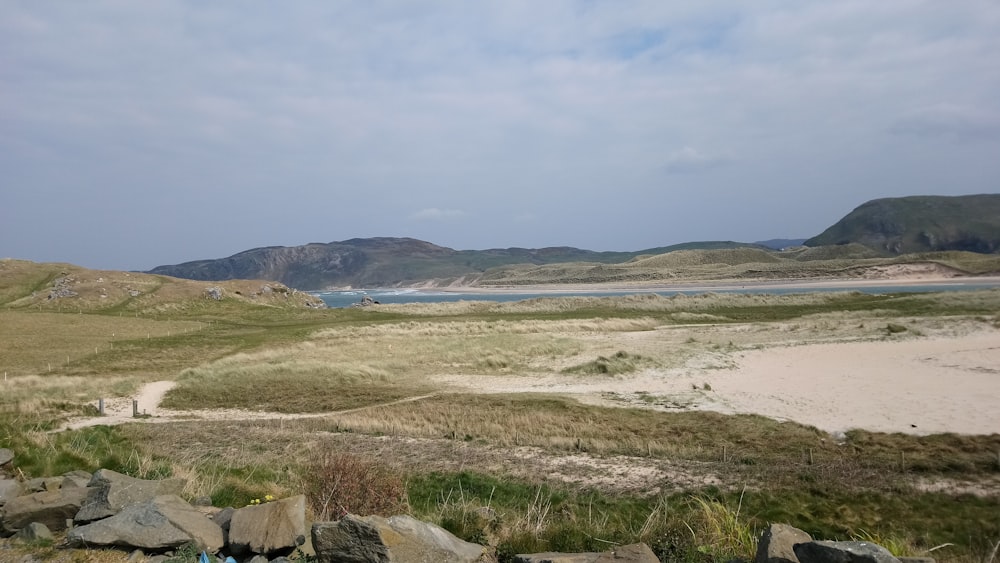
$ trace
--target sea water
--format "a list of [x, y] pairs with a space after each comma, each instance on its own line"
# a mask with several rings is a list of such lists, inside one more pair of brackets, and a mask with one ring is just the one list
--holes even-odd
[[870, 285], [853, 287], [812, 285], [794, 286], [778, 286], [756, 285], [740, 287], [703, 288], [693, 289], [653, 289], [574, 291], [508, 291], [493, 293], [459, 292], [413, 289], [364, 289], [337, 291], [315, 291], [310, 293], [319, 297], [331, 308], [349, 307], [358, 304], [366, 296], [382, 304], [401, 303], [427, 303], [471, 301], [511, 302], [544, 297], [579, 296], [602, 297], [642, 294], [655, 294], [663, 296], [671, 296], [680, 294], [691, 295], [712, 293], [769, 294], [773, 295], [854, 291], [872, 294], [973, 290], [1000, 287], [1000, 282], [992, 283], [954, 282], [914, 285], [893, 285], [888, 281], [885, 285]]

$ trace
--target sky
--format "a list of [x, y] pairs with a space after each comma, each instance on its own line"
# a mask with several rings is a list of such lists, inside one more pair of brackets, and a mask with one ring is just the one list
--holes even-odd
[[0, 257], [134, 271], [199, 259], [222, 258], [247, 249], [382, 236], [411, 237], [456, 249], [567, 246], [596, 250], [638, 250], [696, 240], [754, 240], [813, 237], [864, 202], [877, 197], [1000, 193], [1000, 4], [994, 0], [756, 0], [752, 2], [699, 0], [314, 1], [0, 0]]

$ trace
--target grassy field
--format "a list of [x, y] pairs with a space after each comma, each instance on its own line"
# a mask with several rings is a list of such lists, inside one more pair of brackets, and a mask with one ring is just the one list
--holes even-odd
[[[609, 543], [648, 542], [664, 560], [709, 561], [751, 556], [755, 536], [768, 522], [786, 522], [828, 539], [871, 538], [893, 546], [897, 552], [915, 554], [948, 543], [933, 554], [941, 560], [983, 561], [1000, 537], [1000, 436], [910, 435], [853, 431], [836, 438], [812, 427], [755, 416], [679, 411], [641, 388], [588, 400], [571, 389], [598, 381], [627, 384], [641, 376], [687, 366], [707, 374], [732, 363], [741, 351], [820, 342], [876, 341], [1000, 329], [1000, 290], [879, 296], [850, 292], [787, 296], [725, 295], [537, 299], [523, 302], [380, 306], [361, 310], [317, 310], [294, 297], [260, 292], [262, 281], [226, 286], [223, 300], [205, 298], [206, 285], [129, 273], [130, 287], [113, 296], [111, 281], [125, 275], [22, 265], [0, 279], [0, 370], [9, 372], [0, 392], [0, 446], [15, 450], [17, 474], [32, 477], [106, 467], [144, 478], [187, 477], [186, 496], [210, 496], [217, 505], [245, 506], [251, 499], [307, 492], [314, 517], [350, 512], [406, 512], [439, 523], [466, 539], [493, 544], [503, 560], [518, 552], [606, 549]], [[194, 412], [201, 419], [48, 432], [68, 419], [95, 415], [94, 403], [99, 397], [130, 396], [146, 381], [176, 380], [162, 407]], [[79, 297], [46, 298], [56, 278], [76, 277]], [[334, 475], [348, 480], [339, 498], [330, 494]], [[699, 379], [690, 394], [712, 393]]]

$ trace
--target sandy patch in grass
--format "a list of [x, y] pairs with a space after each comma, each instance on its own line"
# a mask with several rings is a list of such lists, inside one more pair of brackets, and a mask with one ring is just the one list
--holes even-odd
[[755, 413], [811, 425], [824, 430], [835, 432], [858, 428], [874, 431], [926, 434], [949, 432], [968, 434], [1000, 434], [1000, 333], [991, 331], [957, 338], [940, 337], [901, 341], [861, 342], [822, 344], [745, 352], [735, 368], [716, 372], [707, 378], [716, 399], [713, 410], [736, 413]]
[[908, 322], [908, 333], [891, 337], [884, 336], [885, 323], [859, 331], [839, 330], [829, 318], [792, 324], [692, 326], [615, 337], [604, 347], [624, 346], [644, 353], [673, 347], [678, 363], [618, 376], [586, 376], [545, 373], [518, 375], [444, 375], [434, 378], [439, 383], [466, 391], [485, 393], [541, 393], [569, 395], [587, 404], [640, 407], [667, 411], [692, 410], [754, 414], [806, 424], [836, 434], [853, 428], [923, 435], [938, 433], [985, 434], [1000, 433], [1000, 330], [973, 321], [932, 319]]
[[[685, 410], [756, 414], [806, 424], [835, 434], [854, 428], [921, 435], [948, 432], [967, 434], [1000, 434], [1000, 335], [994, 319], [961, 317], [891, 318], [907, 330], [889, 335], [885, 318], [872, 311], [810, 315], [787, 322], [665, 325], [657, 329], [555, 333], [548, 336], [573, 338], [579, 353], [532, 357], [529, 367], [505, 372], [488, 371], [432, 374], [424, 381], [444, 394], [450, 391], [501, 394], [534, 393], [568, 396], [591, 405], [645, 408], [670, 412]], [[150, 419], [133, 419], [131, 397], [106, 401], [107, 416], [73, 423], [71, 427], [137, 421], [159, 422], [193, 418], [211, 420], [293, 419], [346, 413], [352, 411], [323, 412], [298, 415], [221, 408], [176, 412], [158, 407], [171, 382], [156, 382], [145, 387], [138, 395], [140, 414], [150, 414]], [[564, 373], [560, 371], [619, 351], [645, 358], [639, 371], [611, 376]]]

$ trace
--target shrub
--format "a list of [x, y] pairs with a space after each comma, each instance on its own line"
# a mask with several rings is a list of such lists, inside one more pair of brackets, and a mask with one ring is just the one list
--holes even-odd
[[338, 519], [348, 513], [386, 516], [408, 512], [407, 496], [403, 478], [388, 466], [379, 462], [350, 454], [326, 452], [308, 466], [304, 478], [306, 494], [310, 507], [318, 520], [329, 520]]

